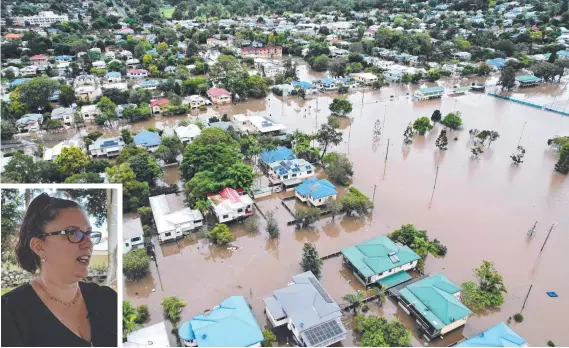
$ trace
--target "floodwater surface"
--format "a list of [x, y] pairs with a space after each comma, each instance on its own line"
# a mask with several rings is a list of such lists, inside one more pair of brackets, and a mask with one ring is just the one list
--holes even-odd
[[[343, 143], [330, 150], [348, 153], [354, 167], [353, 185], [371, 198], [375, 192], [375, 208], [368, 218], [355, 218], [340, 216], [323, 218], [311, 229], [299, 231], [285, 223], [293, 218], [281, 203], [282, 193], [258, 200], [258, 206], [263, 212], [274, 211], [280, 227], [280, 239], [269, 239], [263, 218], [259, 234], [249, 234], [241, 223], [230, 224], [238, 250], [215, 247], [196, 237], [188, 237], [176, 243], [157, 247], [157, 268], [153, 263], [151, 275], [141, 282], [126, 282], [124, 297], [135, 305], [148, 304], [151, 313], [150, 324], [164, 320], [160, 303], [165, 296], [178, 296], [188, 303], [182, 313], [182, 322], [188, 320], [233, 295], [246, 296], [261, 327], [268, 324], [262, 299], [288, 283], [300, 271], [301, 248], [305, 242], [314, 243], [321, 257], [375, 237], [385, 235], [404, 224], [412, 223], [449, 247], [447, 257], [438, 259], [428, 257], [425, 272], [431, 274], [441, 272], [457, 284], [475, 279], [473, 271], [484, 259], [492, 261], [504, 279], [508, 292], [500, 309], [473, 314], [466, 327], [430, 344], [444, 346], [475, 334], [521, 311], [528, 289], [533, 285], [523, 312], [525, 320], [511, 326], [533, 346], [544, 346], [549, 339], [561, 346], [569, 345], [566, 310], [569, 306], [569, 271], [563, 261], [569, 246], [569, 178], [552, 170], [559, 154], [547, 147], [547, 139], [557, 135], [569, 135], [569, 117], [502, 100], [480, 93], [413, 103], [406, 93], [412, 94], [416, 86], [394, 86], [380, 91], [360, 90], [347, 96], [354, 106], [349, 118], [342, 123]], [[290, 131], [297, 129], [313, 133], [327, 118], [333, 93], [321, 93], [304, 101], [295, 97], [282, 98], [273, 96], [219, 109], [218, 113], [271, 115], [272, 120], [285, 124]], [[435, 108], [444, 114], [460, 110], [464, 124], [463, 131], [448, 131], [449, 149], [441, 153], [434, 145], [442, 126], [438, 124], [424, 136], [415, 136], [410, 147], [403, 146], [403, 133], [409, 123], [422, 116], [430, 117]], [[343, 303], [342, 296], [363, 288], [342, 265], [340, 257], [324, 261], [321, 283], [338, 303]], [[517, 97], [543, 104], [568, 102], [564, 85], [547, 85], [512, 93]], [[494, 130], [500, 132], [500, 138], [485, 148], [478, 159], [471, 158], [472, 141], [467, 131], [472, 128]], [[400, 320], [413, 330], [415, 322], [389, 299], [382, 309], [370, 304], [370, 312]], [[515, 167], [509, 157], [520, 144], [527, 150], [523, 163]], [[381, 121], [382, 131], [379, 141], [372, 142], [374, 125], [377, 120]], [[446, 80], [444, 85], [469, 84], [478, 79]], [[537, 220], [537, 232], [533, 238], [527, 238], [527, 232]], [[179, 178], [168, 168], [167, 182], [175, 182]], [[357, 343], [351, 333], [342, 345], [351, 346]], [[414, 330], [413, 345], [425, 343]], [[550, 227], [556, 223], [544, 248], [540, 252]], [[549, 298], [546, 291], [557, 291], [559, 298]], [[343, 320], [349, 327], [352, 318], [348, 315]]]

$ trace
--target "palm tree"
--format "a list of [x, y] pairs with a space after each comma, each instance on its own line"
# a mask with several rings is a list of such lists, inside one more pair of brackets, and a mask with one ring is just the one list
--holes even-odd
[[345, 294], [342, 299], [350, 303], [350, 305], [353, 305], [354, 310], [354, 314], [357, 314], [357, 311], [365, 297], [365, 292], [360, 290], [355, 293]]
[[378, 296], [377, 299], [377, 303], [380, 307], [385, 303], [387, 295], [386, 294], [386, 288], [380, 285], [379, 287], [372, 287], [370, 290], [374, 296]]
[[207, 199], [203, 199], [196, 202], [195, 207], [198, 210], [204, 215], [206, 224], [207, 226], [207, 217], [211, 206], [211, 202]]
[[132, 314], [127, 317], [123, 317], [123, 335], [125, 336], [132, 332], [132, 331], [138, 327], [138, 325], [135, 321], [137, 317], [137, 315], [136, 314]]

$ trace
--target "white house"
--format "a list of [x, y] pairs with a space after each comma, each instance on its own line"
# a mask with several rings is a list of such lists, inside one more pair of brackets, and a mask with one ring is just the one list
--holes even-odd
[[114, 83], [121, 82], [121, 74], [120, 72], [112, 71], [110, 72], [108, 72], [105, 77], [107, 83]]
[[61, 120], [65, 125], [70, 126], [74, 123], [74, 119], [75, 109], [74, 107], [64, 108], [66, 107], [58, 107], [54, 109], [53, 109], [51, 113], [51, 119], [54, 120]]
[[186, 126], [180, 126], [174, 129], [176, 135], [184, 145], [189, 144], [198, 136], [201, 134], [201, 130], [197, 125], [193, 124], [189, 124]]
[[470, 60], [471, 58], [471, 54], [468, 52], [457, 52], [453, 53], [453, 58], [464, 60]]
[[148, 77], [149, 74], [147, 70], [143, 69], [133, 69], [127, 72], [127, 77], [130, 78], [144, 78]]
[[98, 60], [100, 61], [93, 61], [92, 64], [93, 68], [97, 68], [102, 69], [106, 68], [106, 63], [104, 61]]
[[89, 145], [89, 150], [92, 157], [99, 157], [104, 156], [109, 157], [113, 157], [117, 156], [125, 145], [125, 144], [121, 136], [109, 138], [98, 138], [93, 144]]
[[267, 169], [270, 181], [275, 184], [282, 183], [287, 187], [295, 186], [301, 183], [303, 179], [309, 178], [315, 176], [315, 171], [314, 166], [304, 159], [295, 158], [290, 160], [284, 160], [276, 161], [267, 165]]
[[20, 70], [21, 76], [33, 76], [37, 74], [38, 72], [38, 66], [32, 65], [28, 66], [27, 66], [21, 69]]
[[97, 106], [98, 105], [85, 105], [81, 107], [81, 112], [80, 110], [81, 115], [83, 118], [85, 123], [93, 123], [97, 117], [102, 116], [102, 113]]
[[52, 148], [46, 148], [43, 155], [43, 160], [46, 161], [51, 161], [61, 154], [64, 148], [71, 147], [76, 146], [74, 147], [82, 148], [82, 143], [80, 140], [76, 139], [69, 139], [61, 142], [57, 144]]
[[193, 109], [198, 108], [203, 105], [210, 105], [211, 101], [199, 95], [192, 95], [190, 96], [185, 97], [182, 101], [182, 105], [189, 105]]
[[123, 250], [123, 254], [140, 247], [144, 247], [144, 234], [143, 229], [140, 218], [133, 218], [135, 219], [123, 220], [123, 243], [124, 241]]
[[291, 281], [286, 287], [273, 291], [273, 295], [263, 299], [265, 306], [265, 312], [273, 327], [278, 327], [286, 325], [287, 329], [291, 331], [296, 342], [292, 345], [311, 347], [326, 347], [346, 339], [347, 331], [341, 320], [342, 312], [339, 306], [326, 291], [312, 272], [308, 271], [294, 276]]
[[257, 116], [253, 115], [254, 116], [248, 116], [248, 125], [251, 126], [254, 132], [257, 133], [273, 135], [279, 135], [286, 130], [286, 126], [278, 123], [275, 123], [266, 118], [261, 116]]
[[131, 52], [127, 50], [124, 50], [120, 52], [118, 56], [121, 57], [125, 57], [128, 59], [126, 60], [131, 59], [132, 59], [133, 55], [132, 52]]
[[80, 75], [75, 78], [74, 83], [74, 87], [82, 86], [87, 85], [96, 85], [98, 81], [97, 77], [93, 75]]
[[334, 185], [326, 179], [311, 178], [305, 180], [299, 185], [295, 189], [295, 195], [300, 201], [311, 204], [311, 205], [316, 207], [326, 205], [326, 201], [329, 199], [336, 199], [337, 193]]
[[154, 220], [158, 234], [158, 239], [160, 243], [177, 240], [190, 233], [203, 225], [203, 215], [197, 210], [192, 210], [184, 204], [184, 195], [173, 194], [154, 196], [149, 198]]
[[15, 124], [19, 132], [36, 132], [40, 130], [41, 125], [43, 122], [43, 114], [24, 114], [21, 118], [17, 120]]
[[444, 94], [444, 90], [445, 90], [443, 86], [436, 86], [432, 87], [425, 87], [417, 89], [414, 94], [414, 98], [418, 100], [425, 100], [439, 98]]
[[102, 95], [102, 89], [99, 87], [88, 85], [83, 85], [85, 86], [80, 86], [75, 88], [75, 94], [78, 99], [80, 99], [88, 101], [93, 101]]
[[220, 223], [222, 223], [253, 215], [253, 201], [248, 195], [244, 193], [242, 189], [236, 190], [229, 187], [226, 187], [218, 193], [208, 195], [208, 199], [211, 203], [211, 208]]
[[398, 243], [394, 243], [389, 237], [383, 236], [356, 245], [352, 247], [342, 249], [343, 262], [352, 272], [355, 276], [365, 287], [377, 283], [388, 288], [399, 284], [412, 278], [405, 272], [415, 269], [421, 257], [408, 247]]
[[362, 84], [368, 85], [372, 84], [378, 80], [378, 78], [375, 74], [369, 73], [355, 73], [351, 75], [354, 79], [356, 81]]
[[127, 69], [130, 68], [137, 68], [140, 63], [140, 61], [139, 60], [135, 58], [130, 58], [132, 59], [127, 59], [125, 63], [126, 63]]

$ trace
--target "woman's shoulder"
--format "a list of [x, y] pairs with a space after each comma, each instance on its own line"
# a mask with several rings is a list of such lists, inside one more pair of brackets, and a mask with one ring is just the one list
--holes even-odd
[[32, 287], [30, 283], [25, 283], [16, 288], [13, 289], [1, 296], [3, 306], [4, 305], [8, 305], [12, 303], [20, 304], [21, 303], [28, 303], [29, 299], [35, 295]]
[[79, 282], [80, 286], [83, 293], [88, 296], [90, 295], [92, 296], [112, 298], [117, 298], [117, 294], [115, 290], [107, 286], [102, 286], [98, 284], [89, 282]]

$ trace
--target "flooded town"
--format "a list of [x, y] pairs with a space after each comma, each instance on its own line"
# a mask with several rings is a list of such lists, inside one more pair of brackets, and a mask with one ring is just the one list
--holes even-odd
[[180, 2], [154, 4], [146, 1], [121, 0], [102, 3], [73, 1], [68, 10], [49, 3], [37, 14], [12, 1], [2, 16], [2, 183], [117, 183], [123, 186], [122, 263], [122, 345], [185, 346], [569, 346], [564, 309], [569, 308], [569, 273], [562, 258], [569, 249], [569, 75], [569, 15], [567, 1], [534, 2], [389, 1], [384, 4], [342, 4], [329, 0], [318, 6], [301, 1], [273, 6], [267, 0], [203, 4]]

